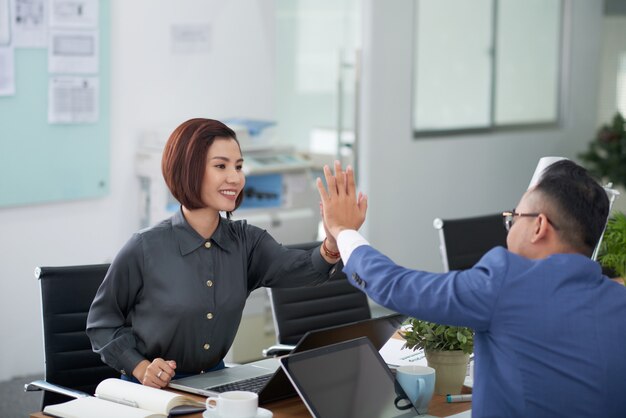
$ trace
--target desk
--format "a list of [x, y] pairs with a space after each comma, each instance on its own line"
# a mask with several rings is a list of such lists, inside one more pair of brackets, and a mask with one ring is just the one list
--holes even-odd
[[[306, 407], [299, 397], [294, 397], [270, 403], [262, 406], [272, 411], [274, 418], [306, 418], [311, 417]], [[429, 405], [429, 409], [428, 413], [431, 415], [444, 417], [465, 411], [471, 409], [471, 402], [453, 403], [447, 403], [444, 396], [435, 394]], [[41, 412], [30, 414], [30, 418], [50, 418]], [[196, 418], [202, 418], [202, 413], [196, 413], [198, 414], [186, 415], [183, 417]], [[185, 394], [203, 401], [204, 397], [189, 394]]]
[[[312, 417], [299, 397], [295, 397], [262, 406], [270, 410], [274, 413], [274, 418], [282, 418], [295, 417], [297, 418]], [[444, 395], [434, 395], [429, 405], [429, 409], [428, 413], [431, 415], [444, 417], [466, 411], [471, 409], [472, 402], [450, 403], [446, 403]], [[201, 413], [197, 415], [201, 418]]]
[[[273, 412], [273, 418], [309, 418], [311, 416], [306, 407], [298, 396], [270, 403], [261, 406]], [[429, 405], [428, 413], [433, 416], [444, 417], [463, 412], [471, 409], [472, 402], [447, 403], [444, 395], [434, 395]], [[202, 401], [206, 399], [205, 397], [175, 390], [172, 391], [184, 394], [192, 398]], [[41, 412], [30, 414], [30, 418], [50, 418]], [[199, 413], [182, 416], [190, 418], [202, 418], [202, 414]], [[463, 387], [462, 393], [471, 393], [471, 388]], [[392, 338], [402, 339], [397, 332]]]

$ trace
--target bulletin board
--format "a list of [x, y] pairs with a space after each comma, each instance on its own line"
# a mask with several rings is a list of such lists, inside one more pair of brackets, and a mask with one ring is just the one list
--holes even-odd
[[98, 116], [96, 122], [49, 124], [48, 119], [48, 95], [50, 75], [48, 71], [48, 48], [14, 48], [15, 76], [15, 94], [11, 96], [0, 96], [0, 207], [27, 205], [49, 202], [95, 198], [107, 195], [109, 191], [110, 135], [110, 4], [109, 0], [100, 0], [98, 10], [99, 34], [98, 38], [99, 60], [97, 76], [99, 81]]

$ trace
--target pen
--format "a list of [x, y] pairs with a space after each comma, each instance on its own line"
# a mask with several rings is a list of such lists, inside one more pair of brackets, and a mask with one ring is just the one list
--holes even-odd
[[452, 395], [448, 394], [446, 397], [446, 401], [449, 403], [458, 402], [471, 402], [472, 400], [472, 395], [470, 394], [456, 395]]

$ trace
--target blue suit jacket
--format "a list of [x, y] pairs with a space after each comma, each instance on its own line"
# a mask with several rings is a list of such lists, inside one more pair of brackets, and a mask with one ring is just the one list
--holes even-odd
[[353, 284], [362, 289], [376, 302], [396, 311], [425, 320], [444, 324], [472, 327], [475, 331], [475, 374], [472, 417], [626, 417], [626, 397], [623, 392], [626, 382], [626, 288], [606, 278], [597, 263], [581, 255], [557, 254], [541, 260], [529, 260], [499, 248], [492, 249], [472, 269], [439, 274], [412, 270], [399, 266], [370, 246], [360, 246], [352, 253], [344, 270]]

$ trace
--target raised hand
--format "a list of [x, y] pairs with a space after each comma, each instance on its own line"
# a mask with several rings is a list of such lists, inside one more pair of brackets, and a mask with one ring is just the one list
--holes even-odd
[[340, 163], [335, 160], [334, 167], [335, 172], [333, 176], [328, 166], [324, 166], [324, 174], [328, 190], [325, 188], [321, 179], [317, 177], [317, 187], [320, 194], [322, 205], [322, 211], [325, 229], [336, 239], [337, 235], [344, 229], [351, 229], [358, 230], [363, 223], [365, 219], [367, 208], [367, 196], [359, 192], [357, 196], [353, 170], [349, 165], [344, 173]]

